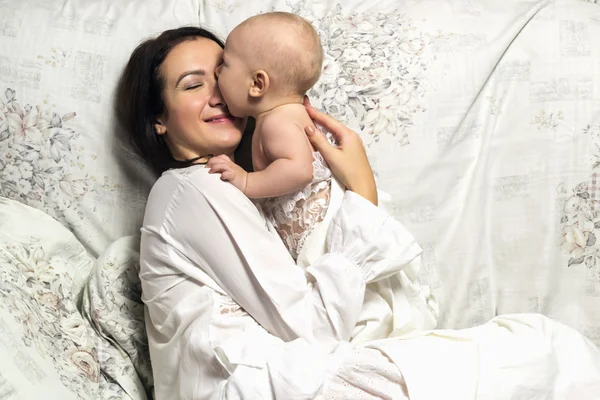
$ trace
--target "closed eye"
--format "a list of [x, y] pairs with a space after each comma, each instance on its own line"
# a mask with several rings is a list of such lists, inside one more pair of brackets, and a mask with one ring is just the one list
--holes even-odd
[[198, 84], [193, 84], [189, 86], [186, 87], [185, 90], [192, 90], [200, 87], [204, 85], [200, 83], [196, 83]]

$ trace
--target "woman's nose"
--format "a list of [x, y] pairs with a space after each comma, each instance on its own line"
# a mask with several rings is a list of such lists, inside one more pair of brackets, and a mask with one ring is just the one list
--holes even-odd
[[219, 76], [221, 71], [222, 65], [221, 63], [215, 70], [215, 74], [218, 79]]
[[216, 81], [215, 81], [210, 99], [209, 100], [209, 104], [213, 107], [225, 105], [225, 103], [218, 85]]

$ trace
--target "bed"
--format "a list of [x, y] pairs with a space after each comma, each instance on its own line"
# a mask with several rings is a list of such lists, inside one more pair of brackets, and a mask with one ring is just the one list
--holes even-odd
[[144, 329], [144, 312], [137, 275], [139, 230], [146, 196], [155, 178], [124, 142], [113, 111], [114, 89], [129, 54], [140, 40], [172, 27], [200, 24], [224, 37], [237, 23], [254, 14], [273, 10], [292, 11], [310, 20], [319, 33], [326, 53], [323, 76], [310, 93], [312, 103], [361, 133], [381, 188], [392, 195], [391, 212], [408, 227], [424, 248], [421, 280], [430, 286], [440, 301], [439, 328], [462, 328], [478, 325], [501, 313], [538, 312], [570, 325], [600, 346], [600, 6], [593, 1], [391, 0], [269, 0], [246, 2], [239, 0], [32, 0], [22, 1], [0, 0], [0, 355], [0, 399], [144, 399], [152, 397], [152, 375]]

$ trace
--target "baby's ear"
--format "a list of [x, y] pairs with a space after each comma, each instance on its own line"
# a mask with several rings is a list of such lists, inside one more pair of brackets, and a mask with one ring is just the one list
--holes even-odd
[[252, 75], [252, 83], [249, 92], [250, 97], [255, 98], [259, 98], [264, 96], [268, 90], [270, 85], [270, 81], [269, 76], [266, 71], [262, 70], [257, 70]]

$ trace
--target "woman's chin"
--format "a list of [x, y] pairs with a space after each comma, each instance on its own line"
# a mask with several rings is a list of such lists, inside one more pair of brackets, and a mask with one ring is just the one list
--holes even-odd
[[223, 148], [228, 150], [226, 151], [233, 151], [239, 144], [242, 138], [243, 130], [239, 127], [231, 124], [230, 129], [224, 130], [220, 133], [220, 142], [219, 147]]

